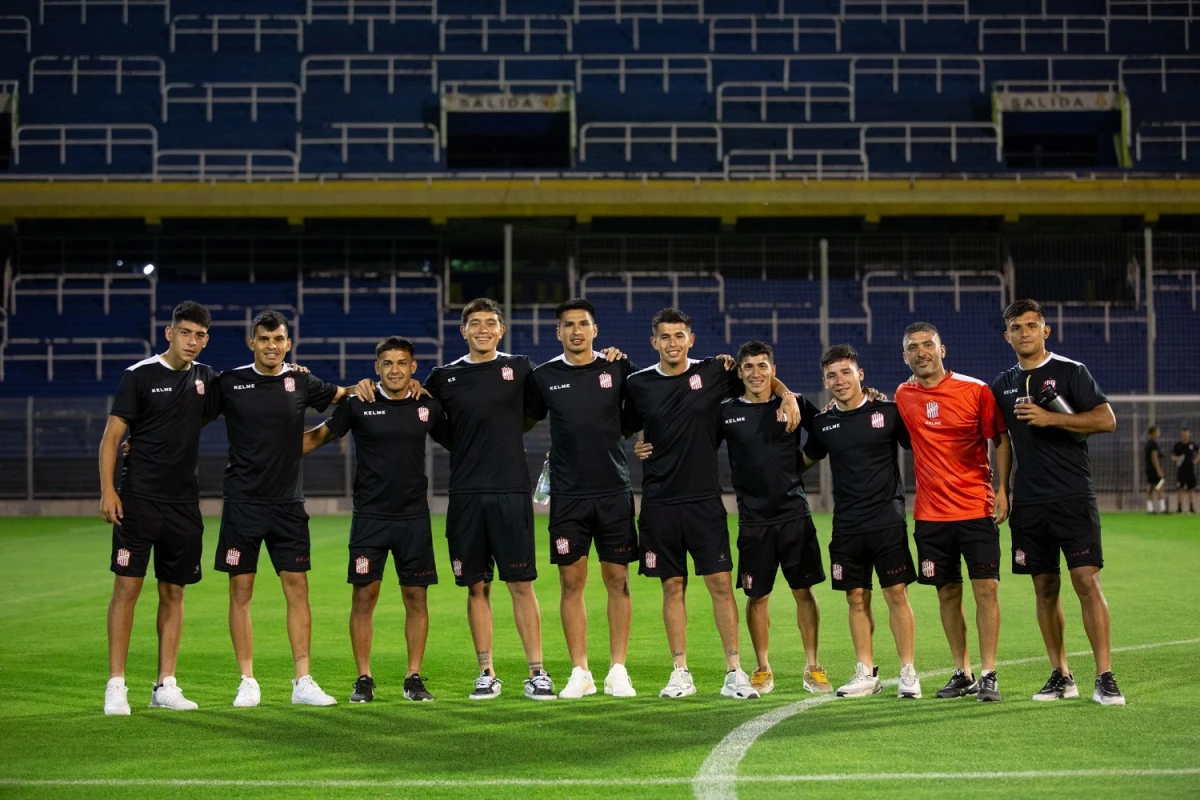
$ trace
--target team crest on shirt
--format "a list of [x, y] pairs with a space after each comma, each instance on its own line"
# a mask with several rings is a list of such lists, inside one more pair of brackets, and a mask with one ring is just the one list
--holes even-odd
[[935, 401], [930, 400], [926, 404], [926, 415], [928, 419], [937, 419], [939, 415], [939, 404]]
[[689, 385], [692, 390], [700, 390], [703, 385], [701, 376], [698, 374], [693, 374], [689, 379]]
[[229, 566], [238, 566], [240, 561], [241, 555], [240, 551], [234, 548], [231, 548], [227, 550], [225, 557], [225, 563]]
[[644, 556], [645, 566], [649, 569], [655, 569], [657, 562], [657, 556], [655, 552], [651, 551], [647, 551]]
[[514, 381], [514, 372], [512, 368], [508, 366], [504, 366], [501, 370], [501, 373], [503, 380], [510, 381]]
[[419, 420], [424, 423], [429, 421], [429, 410], [426, 406], [422, 406], [417, 409]]
[[884, 415], [880, 412], [876, 412], [871, 415], [871, 424], [873, 428], [883, 428], [885, 424]]
[[1023, 566], [1027, 566], [1026, 559], [1026, 552], [1018, 548], [1014, 553], [1014, 562], [1018, 565]]
[[1056, 379], [1048, 379], [1043, 382], [1042, 387], [1043, 390], [1052, 389], [1056, 389]]
[[355, 562], [355, 570], [357, 574], [362, 575], [368, 574], [370, 565], [369, 559], [364, 556], [359, 556]]
[[194, 384], [195, 386], [195, 390], [198, 395], [204, 395], [206, 390], [203, 380], [197, 379]]
[[570, 545], [569, 540], [562, 537], [555, 538], [555, 544], [556, 552], [560, 555], [569, 555]]
[[290, 392], [294, 392], [296, 387], [294, 378], [290, 377], [286, 377], [284, 380], [284, 385], [285, 391]]
[[838, 563], [834, 563], [832, 566], [832, 572], [833, 580], [841, 581], [843, 577], [843, 569], [842, 565]]
[[612, 375], [606, 372], [599, 375], [599, 382], [602, 389], [611, 389], [613, 386]]
[[930, 560], [925, 560], [921, 562], [921, 571], [923, 576], [927, 578], [933, 578], [935, 575], [935, 564]]
[[120, 567], [128, 567], [130, 562], [131, 554], [129, 550], [124, 548], [121, 548], [117, 551], [116, 562]]
[[742, 575], [742, 583], [745, 589], [748, 591], [752, 589], [753, 581], [753, 576], [748, 573]]
[[463, 566], [460, 560], [456, 559], [452, 561], [452, 568], [453, 574], [457, 577], [462, 577], [462, 568]]

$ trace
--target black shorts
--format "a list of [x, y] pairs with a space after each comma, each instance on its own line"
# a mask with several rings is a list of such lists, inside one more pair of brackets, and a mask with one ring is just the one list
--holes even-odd
[[847, 532], [834, 532], [829, 547], [833, 589], [843, 591], [854, 589], [873, 590], [871, 574], [873, 568], [878, 578], [880, 587], [885, 588], [900, 584], [910, 584], [918, 580], [908, 541], [906, 525], [900, 524], [885, 528], [867, 531]]
[[806, 589], [825, 581], [820, 547], [813, 522], [810, 515], [774, 524], [740, 524], [737, 542], [738, 556], [738, 571], [737, 588], [742, 588], [747, 597], [764, 597], [772, 592], [777, 572], [781, 568], [790, 589]]
[[423, 587], [437, 584], [437, 578], [430, 520], [427, 516], [398, 520], [354, 517], [350, 528], [348, 583], [356, 585], [367, 585], [382, 580], [389, 553], [393, 555], [396, 572], [401, 586]]
[[197, 503], [169, 503], [132, 497], [121, 497], [123, 516], [120, 524], [113, 526], [110, 568], [116, 575], [138, 578], [145, 577], [153, 549], [155, 578], [160, 581], [180, 585], [191, 585], [201, 580], [201, 571], [203, 523]]
[[496, 494], [456, 494], [449, 497], [446, 533], [455, 581], [458, 586], [469, 586], [482, 581], [492, 581], [497, 567], [501, 581], [510, 582], [536, 580], [536, 572], [532, 501], [528, 493], [500, 493]]
[[303, 502], [276, 504], [259, 504], [225, 501], [215, 561], [215, 570], [232, 574], [256, 573], [261, 545], [265, 541], [268, 553], [275, 571], [304, 572], [310, 570], [310, 549], [309, 518]]
[[1154, 490], [1158, 488], [1160, 480], [1155, 474], [1153, 470], [1147, 470], [1147, 490]]
[[1196, 487], [1196, 476], [1194, 471], [1185, 472], [1179, 471], [1176, 477], [1176, 488], [1180, 490], [1194, 490]]
[[731, 571], [733, 567], [725, 509], [720, 497], [693, 502], [649, 507], [643, 507], [638, 523], [641, 557], [639, 574], [659, 578], [682, 577], [687, 575], [687, 555], [691, 553], [695, 575], [700, 576]]
[[1103, 567], [1100, 518], [1096, 502], [1093, 498], [1078, 498], [1035, 505], [1014, 504], [1009, 521], [1012, 541], [1012, 573], [1038, 575], [1059, 573], [1059, 551], [1064, 554], [1068, 569], [1085, 566]]
[[626, 564], [638, 560], [637, 532], [635, 527], [633, 495], [631, 491], [620, 494], [588, 498], [551, 498], [549, 524], [551, 564], [568, 565], [588, 555], [594, 538], [597, 555], [600, 561], [621, 564]]
[[926, 585], [940, 586], [951, 583], [962, 583], [961, 561], [966, 560], [969, 579], [999, 579], [1000, 544], [998, 527], [990, 516], [978, 519], [941, 522], [916, 520], [914, 533], [920, 570], [917, 582]]

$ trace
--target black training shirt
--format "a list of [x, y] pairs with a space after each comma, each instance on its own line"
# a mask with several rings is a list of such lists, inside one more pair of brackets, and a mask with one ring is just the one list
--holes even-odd
[[599, 353], [593, 353], [593, 362], [580, 366], [571, 365], [562, 354], [534, 369], [526, 400], [526, 413], [531, 419], [544, 420], [549, 414], [551, 427], [551, 494], [556, 497], [575, 498], [604, 496], [630, 491], [629, 470], [623, 445], [622, 416], [625, 379], [638, 368], [625, 358], [610, 363]]
[[482, 363], [471, 362], [468, 355], [433, 370], [425, 388], [440, 402], [446, 414], [453, 447], [451, 454], [450, 494], [531, 492], [531, 487], [523, 440], [525, 396], [533, 368], [527, 356], [498, 353], [493, 360]]
[[1183, 458], [1177, 467], [1177, 474], [1180, 476], [1191, 476], [1194, 472], [1194, 460], [1196, 456], [1197, 449], [1197, 445], [1195, 441], [1184, 442], [1180, 441], [1173, 446], [1173, 455], [1177, 457], [1182, 456]]
[[1152, 439], [1146, 441], [1143, 448], [1144, 458], [1144, 466], [1146, 474], [1148, 478], [1155, 477], [1158, 473], [1152, 457], [1153, 452], [1159, 454], [1158, 465], [1157, 469], [1161, 469], [1165, 477], [1165, 466], [1162, 461], [1162, 454], [1158, 442]]
[[356, 470], [354, 484], [354, 514], [359, 517], [383, 519], [406, 519], [423, 517], [429, 514], [427, 495], [428, 480], [425, 471], [425, 439], [426, 435], [445, 444], [447, 428], [440, 403], [431, 398], [414, 399], [409, 397], [391, 400], [377, 384], [375, 402], [367, 404], [352, 396], [344, 398], [324, 424], [338, 439], [352, 431], [356, 453]]
[[323, 412], [337, 395], [338, 387], [323, 381], [310, 374], [299, 374], [285, 366], [278, 375], [261, 374], [252, 364], [222, 372], [219, 380], [221, 413], [225, 416], [229, 451], [229, 463], [225, 471], [223, 495], [226, 501], [265, 504], [303, 502], [302, 458], [305, 412], [308, 406]]
[[174, 503], [194, 503], [199, 501], [198, 472], [198, 455], [200, 431], [204, 423], [215, 415], [219, 395], [215, 389], [216, 373], [211, 367], [194, 361], [185, 370], [174, 370], [158, 355], [133, 364], [123, 373], [110, 414], [126, 421], [133, 446], [129, 454], [124, 456], [119, 491], [122, 497], [135, 497]]
[[834, 499], [833, 533], [851, 534], [905, 525], [905, 496], [898, 458], [898, 445], [910, 450], [910, 438], [894, 402], [868, 400], [854, 410], [842, 411], [836, 406], [817, 415], [813, 422], [813, 432], [805, 447], [805, 453], [814, 461], [829, 455]]
[[722, 435], [727, 444], [733, 486], [738, 500], [739, 518], [742, 524], [773, 524], [811, 515], [803, 481], [803, 464], [801, 458], [801, 428], [812, 436], [812, 421], [819, 411], [803, 396], [797, 397], [801, 412], [801, 427], [789, 434], [785, 423], [777, 421], [777, 414], [783, 399], [774, 396], [765, 403], [752, 403], [742, 397], [726, 401], [721, 407]]
[[630, 374], [625, 390], [631, 403], [631, 413], [644, 427], [645, 440], [653, 445], [653, 455], [643, 463], [642, 506], [675, 504], [717, 497], [721, 494], [717, 460], [720, 420], [719, 408], [723, 400], [743, 394], [743, 384], [736, 370], [726, 370], [723, 361], [711, 358], [701, 361], [689, 360], [688, 369], [680, 375], [670, 376], [663, 374], [658, 365]]
[[1024, 370], [1017, 365], [1000, 374], [992, 384], [992, 392], [1001, 410], [1012, 441], [1015, 464], [1015, 477], [1013, 481], [1013, 503], [1040, 504], [1066, 499], [1095, 496], [1087, 443], [1078, 441], [1068, 432], [1056, 427], [1036, 428], [1015, 418], [1015, 400], [1022, 396], [1041, 397], [1045, 391], [1054, 390], [1078, 413], [1087, 412], [1107, 402], [1106, 397], [1084, 364], [1051, 353], [1041, 364], [1031, 370]]

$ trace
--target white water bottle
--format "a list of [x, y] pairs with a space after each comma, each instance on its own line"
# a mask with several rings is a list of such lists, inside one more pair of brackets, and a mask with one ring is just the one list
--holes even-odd
[[550, 500], [550, 464], [548, 458], [545, 462], [533, 494], [533, 502], [542, 505], [548, 504]]

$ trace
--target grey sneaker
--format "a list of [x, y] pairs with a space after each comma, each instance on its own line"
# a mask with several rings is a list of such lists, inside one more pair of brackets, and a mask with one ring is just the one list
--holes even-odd
[[1042, 688], [1031, 698], [1035, 701], [1048, 702], [1066, 698], [1078, 698], [1078, 689], [1071, 674], [1064, 675], [1057, 667]]
[[1000, 702], [1002, 698], [1001, 694], [998, 688], [998, 679], [995, 671], [984, 672], [979, 680], [978, 685], [977, 700], [980, 702]]

